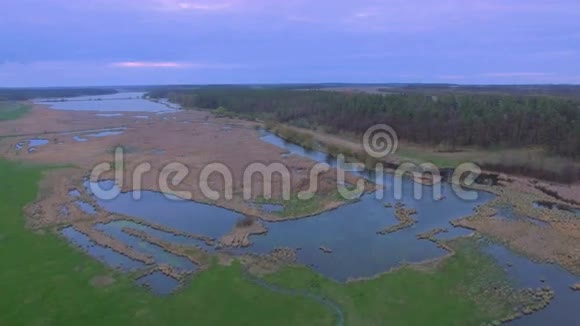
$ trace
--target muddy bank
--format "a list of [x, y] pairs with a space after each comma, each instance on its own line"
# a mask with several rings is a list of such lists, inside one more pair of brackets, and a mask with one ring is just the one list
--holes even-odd
[[159, 267], [143, 275], [136, 279], [136, 283], [140, 285], [153, 292], [154, 294], [162, 296], [168, 295], [173, 293], [179, 288], [183, 285], [183, 280], [178, 279], [176, 275], [172, 275], [172, 271], [167, 269], [163, 267]]
[[[114, 149], [120, 145], [125, 149], [124, 169], [126, 173], [122, 187], [123, 192], [133, 190], [132, 170], [144, 162], [151, 164], [151, 171], [143, 175], [141, 190], [160, 191], [159, 180], [163, 168], [168, 162], [177, 161], [190, 169], [190, 174], [171, 191], [191, 191], [193, 201], [204, 202], [234, 210], [245, 215], [258, 216], [266, 220], [284, 220], [298, 216], [283, 216], [262, 212], [248, 206], [242, 197], [243, 171], [257, 159], [266, 164], [278, 162], [287, 166], [290, 172], [292, 196], [309, 187], [309, 169], [316, 163], [306, 158], [297, 156], [282, 158], [283, 150], [262, 141], [254, 128], [255, 123], [211, 117], [207, 112], [193, 111], [182, 111], [160, 115], [150, 115], [148, 119], [136, 119], [128, 114], [112, 118], [94, 116], [100, 112], [61, 111], [48, 109], [37, 105], [25, 118], [0, 124], [0, 135], [21, 135], [17, 137], [0, 139], [0, 152], [9, 159], [45, 164], [74, 165], [78, 169], [68, 169], [67, 173], [63, 173], [62, 180], [51, 179], [52, 189], [57, 189], [56, 185], [63, 184], [62, 190], [80, 186], [87, 172], [100, 163], [112, 163]], [[46, 192], [42, 194], [39, 206], [31, 208], [31, 226], [36, 228], [59, 224], [64, 220], [69, 223], [90, 218], [70, 207], [73, 211], [68, 214], [58, 214], [63, 206], [68, 206], [70, 199], [58, 189], [55, 193]], [[212, 174], [207, 181], [208, 187], [223, 195], [218, 201], [211, 201], [206, 198], [198, 185], [198, 178], [203, 167], [216, 161], [228, 166], [234, 179], [233, 188], [234, 200], [223, 199], [226, 187], [220, 174]], [[345, 202], [329, 194], [336, 189], [336, 169], [319, 175], [321, 204], [319, 208], [304, 215], [320, 213], [329, 207], [338, 207]], [[84, 143], [73, 139], [78, 131], [101, 130], [123, 127], [123, 132], [101, 137], [88, 138]], [[31, 153], [17, 151], [14, 146], [21, 141], [36, 137], [45, 138], [50, 142]], [[274, 176], [272, 190], [274, 199], [282, 198], [282, 179]], [[257, 176], [252, 182], [254, 199], [263, 196], [261, 180]], [[347, 183], [356, 183], [357, 177], [347, 174]], [[113, 175], [109, 172], [99, 176], [99, 180], [110, 179]], [[236, 128], [222, 128], [236, 123]], [[52, 170], [49, 174], [60, 173]], [[67, 177], [76, 181], [66, 181]], [[184, 120], [192, 123], [183, 124]]]
[[[159, 191], [158, 178], [165, 163], [176, 159], [192, 169], [182, 186], [175, 187], [176, 191], [193, 191], [192, 200], [204, 202], [200, 189], [196, 187], [195, 179], [205, 164], [219, 161], [233, 169], [235, 200], [229, 201], [221, 199], [211, 204], [277, 221], [296, 217], [283, 217], [257, 211], [247, 205], [240, 195], [242, 177], [241, 172], [247, 165], [258, 158], [265, 163], [282, 161], [290, 168], [293, 187], [303, 191], [308, 184], [308, 168], [312, 166], [313, 161], [293, 155], [282, 157], [284, 151], [271, 145], [261, 142], [251, 125], [242, 123], [240, 127], [224, 130], [223, 125], [232, 121], [209, 118], [201, 122], [202, 112], [183, 112], [138, 121], [134, 119], [122, 120], [127, 127], [123, 134], [91, 140], [81, 144], [66, 134], [56, 136], [57, 140], [45, 145], [32, 155], [14, 152], [11, 142], [18, 140], [0, 140], [0, 150], [6, 149], [7, 155], [27, 161], [46, 163], [71, 163], [79, 167], [63, 173], [42, 191], [40, 200], [31, 214], [34, 227], [68, 224], [80, 221], [105, 221], [117, 218], [98, 210], [96, 216], [89, 216], [77, 210], [67, 192], [72, 187], [78, 187], [86, 173], [97, 163], [112, 161], [112, 148], [122, 144], [127, 150], [125, 170], [130, 171], [144, 161], [152, 163], [152, 173], [145, 175], [143, 189]], [[579, 257], [572, 250], [580, 247], [573, 240], [579, 231], [569, 215], [556, 215], [552, 212], [538, 213], [532, 205], [526, 206], [529, 201], [525, 199], [513, 209], [517, 212], [534, 215], [533, 217], [547, 222], [551, 226], [545, 230], [524, 223], [501, 220], [493, 217], [493, 213], [486, 215], [487, 219], [470, 221], [462, 225], [496, 237], [527, 253], [532, 252], [541, 259], [552, 259], [568, 265]], [[251, 230], [235, 230], [224, 239], [234, 246], [249, 245]], [[401, 231], [415, 224], [409, 212], [395, 212], [400, 225], [390, 232]], [[323, 192], [336, 189], [334, 170], [319, 177]], [[503, 199], [495, 203], [513, 204], [521, 199], [505, 193], [511, 189], [508, 184], [508, 190], [498, 187], [489, 187]], [[308, 214], [312, 215], [330, 208], [341, 206], [344, 202], [333, 198], [322, 197], [325, 201], [317, 211]], [[219, 176], [208, 180], [209, 186], [216, 191], [226, 188]], [[71, 210], [63, 222], [56, 213], [63, 205], [69, 205]], [[340, 255], [340, 248], [334, 243], [320, 241], [316, 245], [316, 252], [320, 243], [328, 243], [336, 252], [332, 255], [325, 255], [325, 259]], [[121, 188], [125, 191], [130, 191], [135, 183], [130, 174]], [[274, 198], [280, 198], [280, 180], [274, 180]], [[187, 248], [166, 244], [169, 252], [175, 251], [188, 252]], [[73, 117], [86, 120], [82, 124], [91, 124], [93, 118], [75, 113]], [[63, 113], [59, 119], [74, 124], [70, 117]], [[146, 235], [140, 235], [163, 247], [163, 243]], [[381, 224], [370, 231], [369, 237], [385, 226]], [[100, 121], [91, 127], [110, 127]], [[110, 173], [98, 177], [104, 180], [112, 177]], [[73, 176], [78, 185], [65, 180]], [[346, 182], [353, 184], [358, 178], [353, 177]], [[187, 119], [191, 124], [180, 123], [180, 119]], [[62, 188], [53, 192], [55, 184]], [[159, 230], [168, 230], [168, 227], [159, 226]], [[153, 152], [160, 149], [165, 151], [161, 154]], [[258, 185], [260, 180], [254, 180], [253, 184]], [[483, 181], [483, 185], [495, 182]], [[83, 197], [87, 194], [81, 194], [84, 200], [93, 200]], [[533, 239], [541, 239], [535, 245]], [[356, 216], [361, 211], [350, 213]], [[173, 230], [173, 234], [179, 234], [178, 230]], [[529, 197], [535, 199], [544, 197]]]
[[323, 246], [322, 246], [318, 248], [320, 249], [319, 250], [326, 254], [330, 254], [334, 251], [333, 250], [327, 247]]
[[219, 241], [219, 245], [223, 247], [238, 248], [247, 247], [251, 245], [252, 243], [249, 237], [253, 235], [258, 235], [267, 233], [267, 229], [265, 228], [263, 224], [256, 219], [251, 217], [245, 217], [237, 222], [233, 230], [228, 234], [222, 237]]
[[261, 255], [257, 254], [245, 254], [234, 258], [243, 264], [248, 273], [257, 276], [262, 276], [274, 273], [285, 267], [296, 264], [297, 260], [297, 254], [296, 249], [284, 247], [282, 248], [276, 248], [266, 254]]
[[[495, 193], [499, 196], [490, 202], [477, 208], [472, 216], [454, 222], [454, 226], [459, 226], [475, 230], [505, 244], [512, 249], [525, 255], [535, 261], [539, 262], [556, 263], [575, 275], [580, 275], [580, 224], [580, 219], [570, 212], [553, 210], [542, 207], [535, 207], [534, 203], [539, 201], [550, 200], [547, 196], [536, 192], [529, 193], [518, 191], [508, 186], [506, 187], [487, 187], [487, 190]], [[523, 219], [509, 219], [499, 217], [497, 207], [506, 206], [511, 208], [515, 214], [529, 218], [529, 220]], [[544, 221], [544, 226], [533, 223], [533, 220]]]
[[98, 245], [103, 247], [112, 249], [112, 250], [130, 258], [136, 261], [141, 262], [147, 265], [151, 265], [154, 263], [154, 259], [150, 256], [134, 251], [133, 249], [121, 242], [106, 235], [99, 231], [94, 229], [93, 225], [86, 223], [79, 223], [74, 225], [74, 229], [86, 235], [87, 236]]
[[421, 240], [434, 239], [436, 238], [434, 237], [442, 233], [445, 233], [449, 232], [448, 229], [444, 228], [437, 228], [423, 233], [417, 234], [417, 239]]
[[[194, 246], [184, 246], [171, 243], [164, 241], [142, 231], [129, 228], [123, 228], [123, 232], [138, 238], [146, 242], [157, 246], [174, 255], [186, 258], [199, 266], [204, 266], [207, 262], [205, 251], [202, 248]], [[179, 278], [189, 273], [186, 271], [176, 271], [171, 266], [163, 264], [158, 265], [171, 272], [165, 274], [177, 276]]]
[[100, 223], [104, 224], [115, 221], [129, 221], [138, 225], [173, 235], [203, 242], [210, 247], [215, 245], [215, 239], [208, 236], [195, 234], [175, 229], [164, 225], [153, 223], [149, 221], [144, 221], [140, 219], [135, 217], [114, 214], [106, 217], [93, 220], [93, 223]]
[[403, 229], [408, 228], [413, 226], [417, 221], [410, 216], [417, 214], [417, 210], [413, 209], [406, 208], [404, 204], [399, 202], [395, 206], [395, 216], [399, 223], [393, 226], [391, 226], [383, 230], [376, 232], [379, 234], [384, 235], [396, 232]]
[[580, 186], [574, 187], [577, 189], [571, 190], [572, 186], [568, 188], [568, 187], [565, 188], [552, 185], [547, 185], [539, 183], [535, 185], [536, 189], [540, 190], [547, 195], [552, 197], [565, 203], [573, 205], [580, 208]]
[[297, 254], [295, 249], [291, 248], [275, 248], [268, 256], [272, 257], [281, 262], [284, 262], [284, 264], [292, 264], [296, 262], [297, 260]]

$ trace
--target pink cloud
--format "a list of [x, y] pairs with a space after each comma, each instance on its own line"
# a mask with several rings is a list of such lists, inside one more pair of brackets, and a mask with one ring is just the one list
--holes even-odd
[[174, 0], [153, 0], [151, 4], [151, 8], [160, 10], [175, 11], [202, 11], [206, 12], [215, 11], [222, 11], [230, 9], [234, 6], [234, 1], [204, 1]]
[[245, 68], [244, 65], [233, 64], [211, 63], [178, 62], [168, 61], [125, 61], [121, 62], [114, 62], [107, 65], [111, 67], [122, 68], [156, 68], [179, 69], [234, 69]]
[[110, 65], [114, 67], [129, 68], [186, 68], [191, 66], [187, 63], [171, 62], [156, 62], [134, 61], [129, 61], [125, 62], [115, 62]]

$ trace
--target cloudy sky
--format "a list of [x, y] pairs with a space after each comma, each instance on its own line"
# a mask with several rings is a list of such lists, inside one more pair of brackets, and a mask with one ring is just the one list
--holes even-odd
[[433, 82], [456, 83], [580, 83], [580, 0], [251, 0], [0, 0], [0, 86], [40, 86], [219, 83], [356, 82]]

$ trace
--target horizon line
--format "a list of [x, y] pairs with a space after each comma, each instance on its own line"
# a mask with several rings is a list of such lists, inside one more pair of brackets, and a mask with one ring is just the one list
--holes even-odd
[[411, 85], [427, 85], [450, 86], [580, 86], [580, 83], [452, 83], [430, 82], [278, 82], [274, 83], [270, 82], [249, 82], [247, 83], [202, 83], [150, 84], [129, 84], [121, 85], [109, 84], [77, 85], [31, 86], [0, 86], [0, 89], [19, 89], [74, 88], [91, 88], [140, 87], [154, 87], [163, 86], [167, 87], [171, 86], [176, 87], [207, 86], [265, 86], [288, 85], [310, 85], [315, 86], [320, 85], [357, 86], [355, 85], [368, 86], [387, 86], [392, 85], [396, 86]]

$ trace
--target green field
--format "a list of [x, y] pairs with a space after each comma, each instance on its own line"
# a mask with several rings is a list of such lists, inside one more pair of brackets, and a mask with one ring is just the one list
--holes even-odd
[[[298, 289], [326, 297], [343, 306], [346, 311], [346, 325], [480, 325], [487, 322], [504, 318], [511, 313], [514, 305], [525, 299], [511, 291], [502, 269], [496, 266], [492, 258], [481, 253], [472, 239], [462, 239], [453, 244], [457, 251], [455, 255], [432, 269], [406, 267], [367, 281], [340, 284], [313, 273], [309, 269], [302, 267], [289, 268], [267, 278], [269, 282], [291, 288]], [[483, 293], [493, 285], [505, 289], [506, 293]], [[513, 296], [505, 295], [512, 292]]]
[[14, 102], [0, 102], [0, 121], [4, 121], [13, 120], [20, 118], [27, 114], [31, 109], [30, 105]]
[[[37, 234], [25, 229], [22, 207], [36, 198], [37, 187], [43, 169], [0, 160], [0, 177], [3, 181], [3, 186], [0, 190], [0, 253], [4, 267], [0, 271], [0, 325], [67, 325], [71, 324], [148, 325], [243, 325], [278, 324], [282, 325], [331, 324], [334, 317], [326, 307], [302, 298], [275, 293], [252, 283], [244, 278], [240, 266], [224, 267], [216, 266], [198, 275], [181, 291], [167, 298], [160, 298], [135, 285], [128, 276], [113, 272], [51, 233]], [[97, 288], [91, 285], [92, 277], [113, 274], [116, 281], [111, 287]]]
[[[237, 263], [229, 267], [215, 266], [195, 276], [177, 293], [168, 297], [157, 297], [135, 285], [129, 275], [114, 272], [81, 252], [51, 232], [34, 232], [24, 227], [23, 205], [35, 199], [43, 168], [0, 160], [0, 176], [5, 184], [0, 191], [0, 256], [4, 265], [0, 272], [0, 325], [61, 325], [65, 324], [154, 325], [166, 324], [175, 325], [330, 325], [336, 322], [334, 312], [312, 298], [275, 292], [254, 283], [245, 277], [241, 266]], [[269, 281], [284, 288], [302, 289], [309, 293], [326, 297], [342, 305], [348, 325], [477, 325], [481, 322], [505, 316], [510, 307], [510, 302], [499, 296], [480, 294], [494, 280], [503, 279], [501, 271], [488, 256], [483, 255], [467, 241], [461, 244], [458, 254], [447, 260], [436, 269], [423, 271], [407, 268], [384, 275], [374, 280], [341, 285], [301, 267], [287, 268], [268, 277]], [[117, 280], [114, 284], [105, 288], [91, 285], [92, 278], [110, 274]]]

